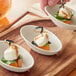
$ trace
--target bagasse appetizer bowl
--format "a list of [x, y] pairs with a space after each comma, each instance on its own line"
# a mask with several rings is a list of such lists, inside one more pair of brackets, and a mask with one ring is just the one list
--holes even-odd
[[50, 46], [50, 50], [49, 51], [45, 50], [42, 49], [32, 44], [32, 42], [34, 39], [34, 38], [40, 33], [36, 32], [36, 27], [39, 27], [37, 26], [31, 25], [27, 25], [23, 27], [22, 27], [20, 31], [20, 33], [22, 37], [28, 45], [28, 46], [34, 50], [36, 52], [40, 54], [47, 55], [53, 55], [59, 52], [59, 50], [60, 52], [62, 48], [62, 44], [61, 41], [57, 38], [59, 37], [56, 37], [53, 33], [49, 31], [44, 28], [44, 31], [48, 32], [49, 40], [51, 42]]
[[71, 24], [67, 24], [55, 18], [55, 15], [59, 10], [60, 5], [57, 4], [57, 5], [53, 7], [49, 6], [47, 6], [46, 5], [45, 10], [49, 17], [57, 26], [67, 29], [72, 30], [76, 30], [76, 11], [70, 8], [71, 7], [64, 6], [72, 10], [73, 16], [71, 20]]
[[1, 61], [2, 59], [3, 56], [4, 58], [4, 54], [5, 50], [9, 47], [9, 44], [5, 41], [1, 41], [0, 39], [0, 64], [2, 67], [10, 71], [17, 72], [23, 72], [27, 71], [31, 68], [32, 68], [34, 64], [34, 60], [32, 56], [31, 57], [30, 53], [27, 52], [26, 49], [25, 49], [22, 47], [16, 44], [13, 44], [18, 47], [19, 55], [23, 56], [22, 57], [22, 67], [14, 67], [4, 63], [4, 62]]

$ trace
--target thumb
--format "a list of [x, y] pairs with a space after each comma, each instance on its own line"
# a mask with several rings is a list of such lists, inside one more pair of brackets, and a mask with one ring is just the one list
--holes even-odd
[[41, 0], [41, 7], [44, 11], [44, 7], [48, 5], [48, 0]]
[[48, 0], [48, 5], [51, 6], [55, 6], [60, 0]]

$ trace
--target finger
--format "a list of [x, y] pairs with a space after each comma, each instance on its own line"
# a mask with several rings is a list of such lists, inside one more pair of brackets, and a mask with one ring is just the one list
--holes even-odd
[[41, 7], [44, 11], [44, 7], [48, 5], [48, 0], [41, 0]]
[[50, 6], [54, 6], [60, 1], [58, 0], [48, 0], [48, 5]]

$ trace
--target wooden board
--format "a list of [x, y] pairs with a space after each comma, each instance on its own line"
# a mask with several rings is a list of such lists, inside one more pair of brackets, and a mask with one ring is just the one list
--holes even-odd
[[76, 69], [75, 69], [67, 76], [76, 76]]
[[56, 34], [62, 42], [63, 46], [62, 52], [63, 51], [59, 56], [59, 53], [57, 57], [57, 55], [51, 56], [47, 56], [41, 55], [37, 53], [30, 49], [21, 37], [19, 32], [21, 27], [25, 25], [20, 26], [19, 28], [14, 30], [15, 31], [12, 31], [4, 36], [0, 38], [0, 40], [3, 39], [1, 40], [7, 39], [11, 39], [13, 40], [18, 44], [22, 46], [28, 50], [34, 58], [35, 62], [35, 64], [33, 68], [27, 72], [21, 73], [14, 73], [6, 70], [1, 67], [0, 68], [0, 75], [3, 76], [6, 74], [8, 74], [5, 76], [65, 76], [71, 71], [75, 68], [76, 68], [76, 33], [73, 33], [73, 31], [67, 30], [57, 27], [50, 21], [40, 21], [36, 22], [27, 23], [30, 24], [38, 25], [43, 26], [41, 25], [45, 26], [46, 25], [51, 27], [46, 27], [46, 28]]

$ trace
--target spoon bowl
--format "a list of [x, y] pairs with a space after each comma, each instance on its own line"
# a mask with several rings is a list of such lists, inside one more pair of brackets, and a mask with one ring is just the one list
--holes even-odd
[[[62, 28], [68, 29], [71, 30], [76, 30], [76, 11], [75, 10], [70, 8], [72, 11], [74, 16], [72, 18], [72, 23], [71, 24], [67, 24], [59, 20], [54, 17], [55, 13], [58, 12], [60, 5], [57, 5], [53, 7], [49, 6], [47, 6], [46, 5], [45, 10], [51, 20], [58, 26]], [[67, 7], [67, 6], [66, 5], [66, 7]], [[69, 7], [68, 6], [68, 8], [69, 8]]]
[[59, 37], [56, 37], [53, 33], [49, 31], [44, 28], [44, 31], [48, 32], [49, 40], [51, 42], [50, 46], [50, 50], [48, 51], [41, 49], [31, 43], [33, 41], [34, 37], [35, 37], [40, 33], [38, 33], [35, 31], [37, 26], [31, 25], [27, 25], [23, 27], [22, 27], [20, 31], [20, 33], [22, 37], [28, 45], [29, 46], [36, 52], [40, 54], [47, 55], [53, 55], [59, 52], [59, 50], [60, 52], [62, 48], [62, 44], [61, 41], [57, 38]]
[[4, 63], [1, 61], [2, 57], [4, 57], [3, 54], [4, 56], [4, 51], [9, 47], [8, 43], [7, 43], [4, 41], [0, 41], [0, 65], [4, 68], [10, 71], [17, 72], [23, 72], [27, 71], [31, 68], [32, 68], [34, 64], [34, 60], [32, 56], [31, 57], [30, 53], [27, 52], [27, 50], [20, 46], [16, 44], [15, 44], [18, 48], [19, 53], [22, 57], [22, 61], [23, 61], [22, 67], [14, 67]]

